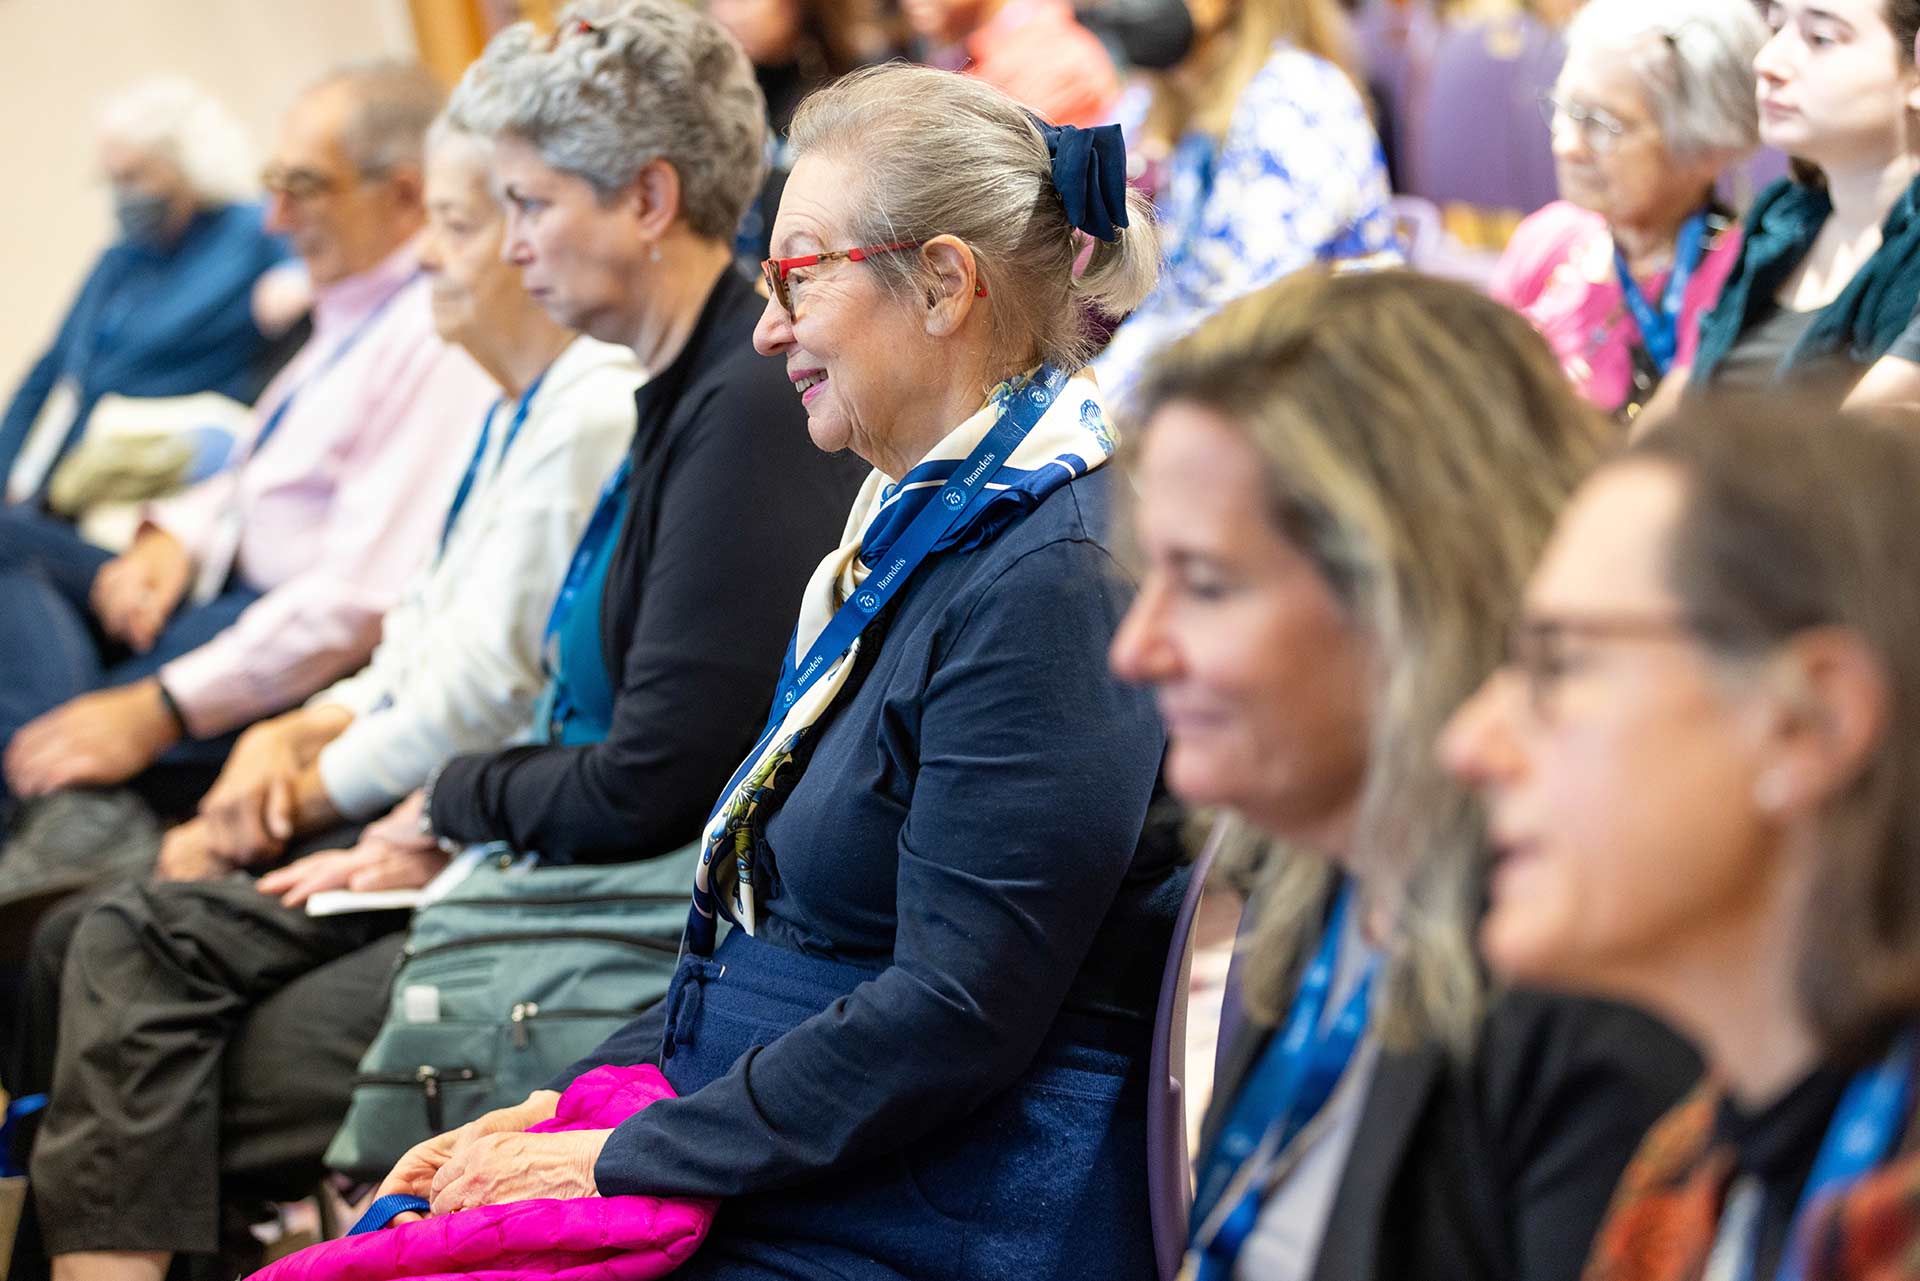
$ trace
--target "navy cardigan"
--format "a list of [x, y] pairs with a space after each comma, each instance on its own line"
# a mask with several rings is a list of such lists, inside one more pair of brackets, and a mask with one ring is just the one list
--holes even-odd
[[[1109, 473], [1101, 471], [1057, 489], [1023, 520], [977, 551], [930, 560], [888, 612], [879, 645], [863, 645], [857, 688], [843, 692], [803, 773], [765, 827], [755, 872], [764, 889], [759, 939], [794, 951], [881, 968], [878, 976], [687, 1097], [655, 1103], [613, 1133], [595, 1166], [601, 1192], [732, 1196], [820, 1177], [903, 1147], [961, 1117], [1018, 1080], [1062, 1016], [1132, 1027], [1145, 1047], [1182, 872], [1176, 842], [1140, 839], [1163, 753], [1163, 732], [1147, 692], [1119, 684], [1106, 672], [1106, 648], [1129, 595], [1103, 543]], [[587, 1063], [657, 1061], [663, 1022], [657, 1010], [606, 1042]]]

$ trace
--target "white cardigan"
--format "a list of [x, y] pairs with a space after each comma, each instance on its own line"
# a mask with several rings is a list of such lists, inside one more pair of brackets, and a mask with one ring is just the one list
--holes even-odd
[[561, 352], [540, 384], [510, 454], [500, 456], [514, 407], [510, 400], [496, 407], [480, 473], [439, 557], [413, 579], [401, 600], [383, 617], [382, 638], [365, 668], [314, 696], [309, 705], [338, 705], [353, 713], [353, 722], [321, 754], [318, 764], [323, 787], [336, 810], [352, 819], [375, 816], [423, 784], [432, 767], [455, 754], [492, 749], [528, 732], [541, 683], [544, 627], [566, 568], [603, 485], [631, 444], [636, 427], [635, 391], [645, 376], [631, 350], [581, 337]]

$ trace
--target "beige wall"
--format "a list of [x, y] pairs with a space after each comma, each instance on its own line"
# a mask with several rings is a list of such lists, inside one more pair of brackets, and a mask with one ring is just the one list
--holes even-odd
[[131, 80], [162, 71], [188, 74], [224, 100], [250, 130], [264, 152], [276, 118], [298, 88], [336, 62], [377, 55], [411, 55], [414, 41], [405, 0], [0, 0], [0, 156], [4, 156], [5, 191], [0, 197], [0, 271], [4, 271], [6, 305], [0, 308], [0, 397], [10, 396], [19, 376], [43, 348], [85, 271], [111, 234], [105, 194], [93, 175], [92, 116], [102, 98]]

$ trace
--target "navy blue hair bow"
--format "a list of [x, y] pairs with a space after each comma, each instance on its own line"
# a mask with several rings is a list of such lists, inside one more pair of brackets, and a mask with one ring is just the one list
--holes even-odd
[[1052, 181], [1063, 201], [1071, 226], [1108, 243], [1118, 239], [1118, 231], [1128, 225], [1126, 198], [1126, 156], [1121, 128], [1111, 124], [1088, 129], [1051, 125], [1035, 117], [1034, 121], [1046, 142], [1051, 161]]

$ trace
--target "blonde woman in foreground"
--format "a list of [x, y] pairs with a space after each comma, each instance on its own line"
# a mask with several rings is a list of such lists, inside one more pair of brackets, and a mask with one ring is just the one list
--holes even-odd
[[1600, 453], [1603, 432], [1524, 319], [1464, 287], [1402, 273], [1332, 275], [1312, 270], [1235, 303], [1156, 361], [1144, 383], [1135, 522], [1147, 578], [1111, 652], [1117, 673], [1155, 688], [1169, 732], [1168, 783], [1186, 802], [1231, 810], [1258, 844], [1237, 870], [1252, 893], [1244, 969], [1249, 1021], [1223, 1056], [1202, 1144], [1190, 1256], [1199, 1277], [1331, 1281], [1574, 1277], [1617, 1175], [1645, 1128], [1692, 1080], [1691, 1057], [1647, 1019], [1598, 1004], [1490, 992], [1472, 953], [1488, 854], [1477, 809], [1434, 761], [1430, 744], [1447, 715], [1497, 664], [1505, 626], [1555, 513]]

